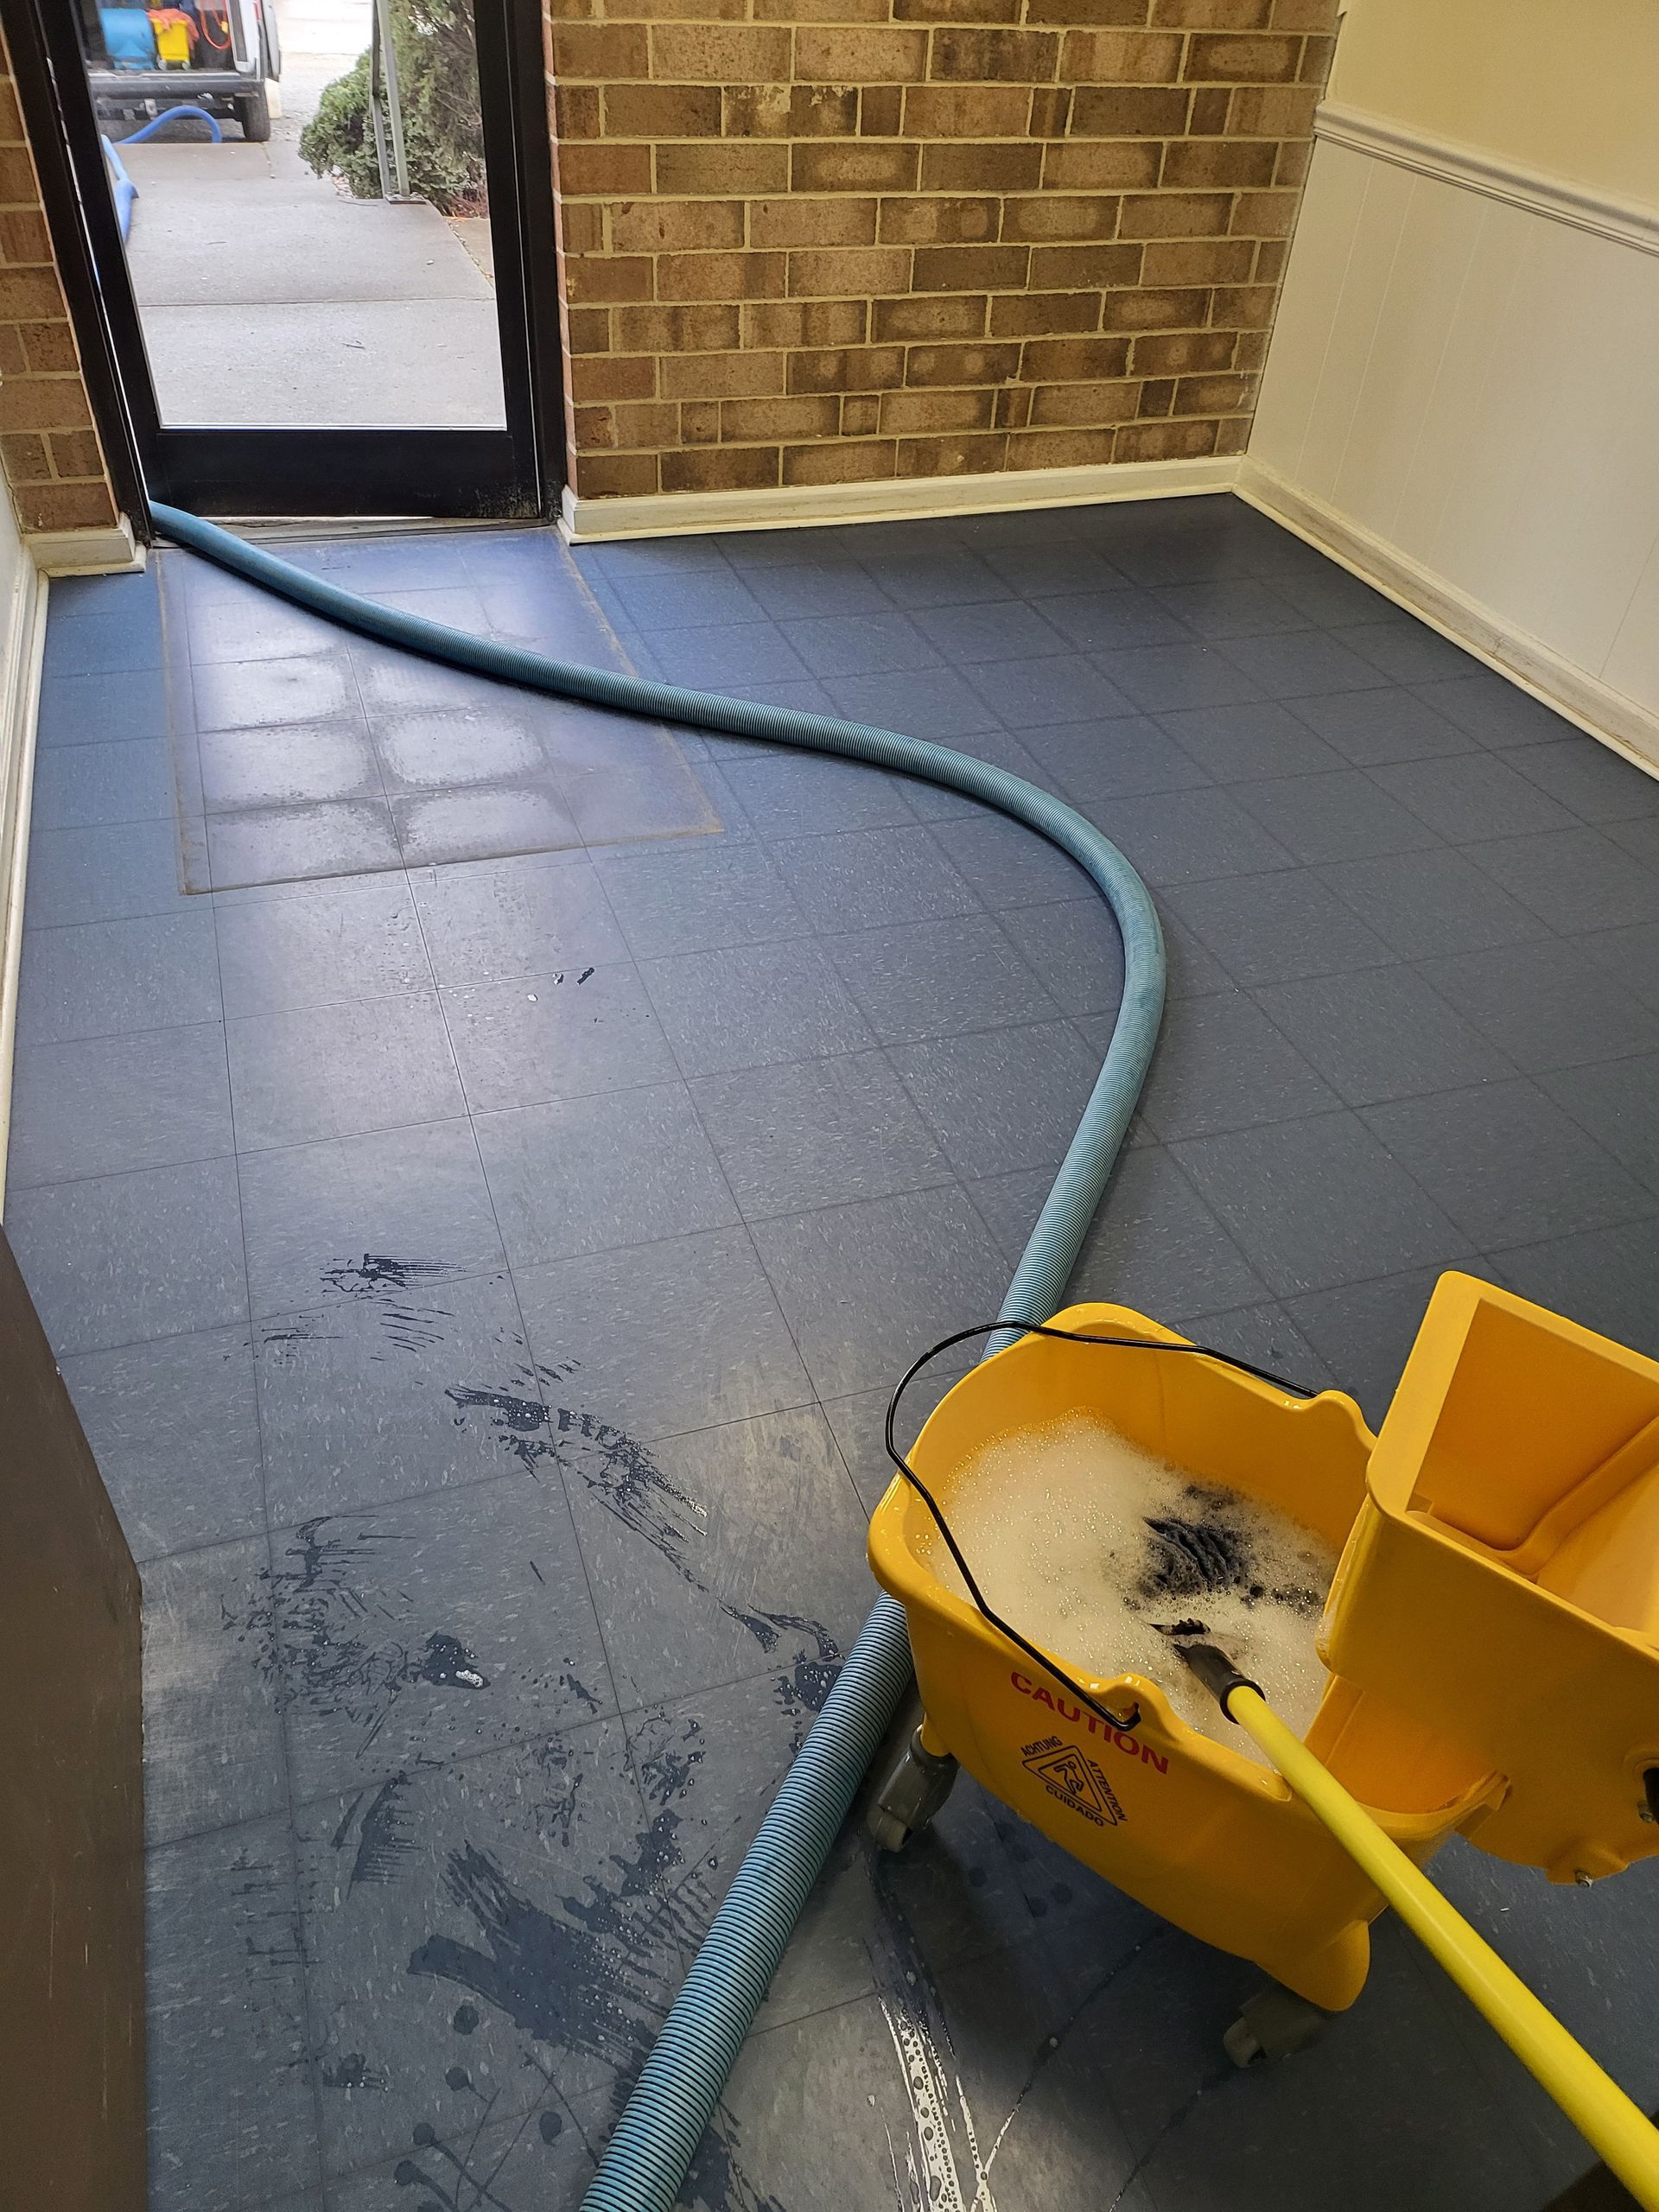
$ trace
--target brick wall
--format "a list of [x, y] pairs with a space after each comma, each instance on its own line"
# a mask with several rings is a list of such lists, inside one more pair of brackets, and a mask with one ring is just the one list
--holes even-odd
[[92, 421], [76, 340], [52, 252], [35, 165], [26, 138], [3, 40], [0, 38], [0, 461], [22, 529], [27, 532], [105, 527], [116, 520], [116, 505]]
[[1243, 447], [1306, 160], [1313, 105], [1329, 63], [1336, 0], [548, 0], [572, 480], [583, 497], [815, 484], [1231, 453]]

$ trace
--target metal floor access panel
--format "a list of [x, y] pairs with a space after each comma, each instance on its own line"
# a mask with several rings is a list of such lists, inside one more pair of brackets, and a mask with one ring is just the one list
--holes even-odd
[[[400, 843], [363, 874], [281, 821], [259, 834], [323, 873], [201, 893], [180, 888], [194, 823], [176, 786], [162, 628], [154, 575], [54, 585], [41, 707], [7, 1225], [145, 1577], [154, 2212], [552, 2212], [572, 2206], [682, 1970], [871, 1599], [862, 1525], [886, 1479], [879, 1419], [896, 1375], [936, 1337], [993, 1313], [1098, 1063], [1120, 990], [1116, 931], [1084, 878], [1042, 841], [962, 799], [868, 768], [677, 732], [629, 778], [631, 804], [672, 764], [714, 825], [667, 837], [618, 815], [558, 850], [461, 860]], [[1659, 1353], [1659, 785], [1241, 503], [1205, 499], [563, 550], [550, 532], [443, 531], [297, 549], [349, 586], [557, 652], [938, 737], [1049, 785], [1104, 827], [1149, 880], [1172, 944], [1172, 1006], [1142, 1109], [1074, 1282], [1309, 1382], [1340, 1382], [1378, 1420], [1437, 1271], [1460, 1266]], [[1379, 1927], [1370, 1986], [1317, 2048], [1266, 2075], [1235, 2074], [1218, 2040], [1255, 1973], [1157, 1923], [963, 1783], [930, 1835], [892, 1861], [847, 1833], [771, 1993], [684, 2195], [702, 2212], [1034, 2212], [1074, 2202], [1128, 2212], [1536, 2212], [1591, 2161], [1575, 2136], [1396, 1926]], [[1658, 2103], [1659, 1869], [1566, 1891], [1454, 1847], [1438, 1864], [1451, 1894], [1649, 2109]], [[267, 820], [340, 702], [270, 708], [291, 612], [213, 584], [240, 626], [209, 682]], [[461, 677], [443, 705], [483, 758], [523, 725], [522, 702]]]

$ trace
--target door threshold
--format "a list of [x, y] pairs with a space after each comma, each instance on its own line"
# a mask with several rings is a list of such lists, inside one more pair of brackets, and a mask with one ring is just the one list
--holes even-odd
[[330, 515], [312, 518], [243, 516], [211, 518], [217, 525], [238, 537], [261, 543], [336, 541], [376, 537], [464, 531], [548, 531], [556, 527], [547, 519], [520, 518], [397, 516], [343, 517]]

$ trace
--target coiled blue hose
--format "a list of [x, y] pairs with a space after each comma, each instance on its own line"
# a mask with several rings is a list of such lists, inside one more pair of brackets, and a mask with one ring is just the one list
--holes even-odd
[[[1084, 867], [1112, 908], [1123, 943], [1125, 976], [1122, 1001], [1100, 1074], [1003, 1301], [1002, 1317], [1048, 1317], [1062, 1306], [1067, 1281], [1118, 1154], [1150, 1062], [1162, 1013], [1166, 969], [1160, 926], [1145, 884], [1115, 846], [1074, 810], [1027, 781], [951, 749], [870, 727], [570, 664], [374, 605], [177, 509], [152, 502], [155, 522], [174, 541], [327, 618], [388, 643], [503, 682], [640, 715], [861, 760], [958, 791], [1034, 829]], [[670, 2212], [798, 1916], [912, 1675], [904, 1609], [886, 1594], [879, 1598], [709, 1929], [583, 2198], [583, 2212]]]

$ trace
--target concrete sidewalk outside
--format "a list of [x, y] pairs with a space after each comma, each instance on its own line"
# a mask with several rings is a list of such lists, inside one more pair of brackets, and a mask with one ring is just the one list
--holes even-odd
[[128, 253], [163, 421], [170, 424], [283, 428], [501, 427], [505, 421], [493, 288], [479, 257], [433, 207], [353, 200], [300, 161], [297, 138], [326, 85], [346, 69], [368, 41], [368, 6], [303, 0], [278, 10], [284, 46], [282, 109], [267, 144], [241, 143], [231, 124], [222, 145], [180, 135], [124, 149], [123, 159], [139, 191]]

